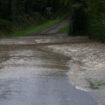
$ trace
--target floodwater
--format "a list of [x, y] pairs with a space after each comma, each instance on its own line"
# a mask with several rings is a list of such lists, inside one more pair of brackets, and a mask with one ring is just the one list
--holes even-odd
[[5, 44], [5, 48], [0, 51], [0, 105], [97, 105], [96, 101], [92, 97], [89, 93], [82, 91], [78, 90], [73, 86], [70, 84], [69, 79], [66, 74], [69, 70], [69, 62], [70, 58], [58, 54], [47, 52], [41, 51], [34, 47], [29, 47], [21, 48], [18, 46], [19, 48], [16, 47], [12, 45], [8, 48]]

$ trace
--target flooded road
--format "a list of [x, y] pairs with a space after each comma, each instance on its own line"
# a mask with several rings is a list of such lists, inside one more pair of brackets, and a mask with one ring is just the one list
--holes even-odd
[[82, 91], [78, 90], [73, 86], [70, 84], [69, 79], [66, 74], [69, 70], [69, 64], [70, 58], [66, 57], [62, 55], [48, 52], [45, 52], [38, 50], [33, 44], [32, 47], [25, 47], [23, 48], [18, 46], [12, 45], [9, 47], [5, 44], [3, 49], [3, 46], [1, 50], [1, 46], [0, 48], [0, 105], [98, 105], [96, 102], [89, 93]]

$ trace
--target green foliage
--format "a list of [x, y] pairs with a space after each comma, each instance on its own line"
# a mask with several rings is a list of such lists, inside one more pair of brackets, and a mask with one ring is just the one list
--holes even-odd
[[90, 85], [90, 88], [95, 89], [99, 89], [99, 86], [95, 83], [91, 81], [88, 81]]
[[58, 32], [56, 33], [68, 33], [69, 31], [70, 26], [69, 25], [65, 27]]
[[76, 3], [72, 5], [72, 16], [71, 25], [69, 26], [71, 26], [70, 30], [71, 28], [70, 33], [72, 35], [87, 35], [85, 34], [87, 31], [87, 15], [85, 9], [85, 7], [80, 3]]
[[67, 6], [69, 4], [70, 0], [59, 0], [60, 2]]
[[10, 24], [11, 23], [7, 20], [0, 18], [0, 24], [1, 28], [3, 25], [6, 26]]
[[105, 86], [105, 82], [99, 81], [100, 82], [95, 82], [88, 80], [89, 83], [91, 88], [94, 89], [98, 89], [102, 86]]
[[65, 4], [66, 1], [66, 5], [69, 4], [69, 1], [71, 5], [69, 6], [73, 6], [69, 9], [72, 9], [69, 11], [72, 11], [70, 15], [71, 15], [71, 25], [70, 25], [71, 27], [70, 34], [75, 35], [84, 35], [88, 34], [90, 38], [98, 40], [102, 42], [105, 42], [105, 1], [103, 0], [89, 0], [85, 1], [79, 0], [81, 1], [77, 0], [59, 0]]
[[105, 12], [104, 14], [105, 11], [103, 7], [103, 4], [98, 0], [96, 0], [96, 2], [89, 1], [88, 4], [88, 34], [91, 39], [93, 39], [103, 42], [105, 42]]
[[10, 26], [11, 28], [10, 23], [10, 21], [0, 18], [0, 30], [4, 31], [7, 30], [5, 31], [10, 31]]
[[[0, 0], [0, 33], [5, 32], [9, 33], [14, 32], [20, 31], [26, 29], [30, 27], [39, 25], [43, 23], [49, 19], [55, 19], [59, 14], [62, 7], [62, 4], [59, 3], [52, 0], [48, 1], [50, 0]], [[47, 18], [47, 7], [51, 7], [51, 11], [53, 13]]]
[[47, 21], [47, 22], [38, 26], [35, 26], [31, 28], [29, 28], [26, 30], [17, 32], [10, 34], [5, 35], [8, 37], [18, 36], [21, 36], [33, 33], [34, 31], [34, 33], [42, 29], [50, 26], [51, 25], [55, 24], [59, 22], [63, 19], [64, 19], [64, 16], [65, 16], [65, 15], [60, 18], [55, 19]]
[[88, 29], [88, 33], [90, 38], [95, 39], [102, 42], [105, 42], [105, 14], [101, 15], [94, 15], [92, 18], [92, 16], [88, 19], [90, 19], [89, 22]]
[[[70, 10], [71, 23], [70, 28], [72, 36], [73, 35], [84, 35], [88, 34], [90, 38], [102, 41], [103, 42], [105, 42], [105, 1], [103, 0], [64, 0], [57, 0], [59, 1], [51, 0], [0, 0], [0, 31], [14, 32], [16, 30], [21, 30], [25, 29], [29, 26], [37, 25], [42, 23], [48, 19], [52, 19], [58, 17], [58, 15], [60, 15], [63, 13], [65, 13], [65, 9], [67, 10], [69, 6], [70, 8], [69, 12]], [[53, 13], [49, 16], [47, 16], [47, 7], [51, 7], [52, 8], [51, 12]], [[62, 9], [63, 7], [64, 9], [62, 11]], [[61, 14], [60, 13], [61, 10], [62, 12], [61, 13]], [[64, 7], [66, 6], [67, 8]]]
[[36, 21], [34, 22], [39, 22], [40, 24], [40, 21], [45, 21], [46, 20], [44, 16], [42, 16], [40, 12], [33, 12], [32, 14], [32, 18]]
[[76, 3], [72, 5], [72, 8], [76, 9], [75, 8], [77, 9], [81, 7], [83, 5], [80, 3]]

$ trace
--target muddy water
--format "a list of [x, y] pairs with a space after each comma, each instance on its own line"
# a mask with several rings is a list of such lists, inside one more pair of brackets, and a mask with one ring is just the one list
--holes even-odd
[[52, 53], [39, 51], [34, 46], [31, 48], [17, 48], [12, 45], [13, 46], [8, 49], [5, 45], [5, 49], [0, 51], [0, 105], [97, 105], [97, 104], [93, 98], [87, 93], [79, 90], [76, 90], [69, 82], [69, 80], [66, 74], [69, 70], [69, 60], [71, 59], [64, 56]]

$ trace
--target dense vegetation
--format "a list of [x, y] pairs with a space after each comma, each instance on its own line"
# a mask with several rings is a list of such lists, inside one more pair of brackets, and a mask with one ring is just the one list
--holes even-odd
[[47, 0], [0, 0], [0, 35], [9, 33], [13, 33], [16, 32], [21, 31], [28, 28], [37, 26], [46, 22], [50, 20], [56, 19], [57, 17], [62, 15], [62, 12], [58, 12], [61, 11], [65, 11], [64, 7], [62, 10], [62, 8], [63, 4], [61, 4], [58, 2], [56, 2], [52, 0], [51, 1]]
[[69, 5], [70, 9], [71, 21], [70, 30], [70, 34], [75, 35], [88, 35], [90, 38], [95, 39], [100, 41], [105, 42], [105, 1], [103, 0], [59, 0], [62, 1], [65, 5]]
[[70, 16], [70, 35], [87, 35], [91, 38], [98, 40], [100, 40], [103, 42], [105, 42], [105, 1], [103, 0], [61, 0], [55, 1], [57, 0], [0, 0], [0, 35], [3, 33], [9, 33], [25, 29], [28, 27], [36, 26], [45, 22], [50, 19], [53, 19], [61, 15], [65, 10], [69, 12]]

